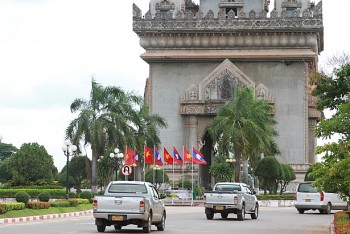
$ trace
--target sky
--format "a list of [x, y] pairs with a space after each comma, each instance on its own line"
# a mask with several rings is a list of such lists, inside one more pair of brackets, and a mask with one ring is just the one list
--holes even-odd
[[[132, 30], [132, 3], [138, 4], [144, 15], [148, 9], [149, 0], [0, 0], [0, 133], [3, 143], [12, 144], [18, 148], [23, 144], [36, 142], [45, 147], [49, 154], [53, 156], [55, 165], [60, 170], [67, 162], [61, 148], [64, 142], [65, 130], [69, 123], [76, 116], [70, 112], [70, 105], [74, 99], [79, 98], [89, 99], [92, 77], [103, 86], [118, 86], [127, 91], [133, 91], [142, 96], [148, 72], [148, 65], [139, 57], [144, 51], [139, 45], [139, 40], [137, 36]], [[326, 63], [328, 57], [338, 53], [345, 52], [350, 53], [349, 38], [350, 34], [345, 25], [350, 24], [350, 19], [346, 17], [350, 6], [350, 0], [323, 0], [323, 4], [325, 43], [324, 51], [320, 54], [320, 64]]]

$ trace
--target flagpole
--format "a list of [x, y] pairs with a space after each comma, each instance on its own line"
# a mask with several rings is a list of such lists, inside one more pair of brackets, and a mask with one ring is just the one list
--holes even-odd
[[146, 145], [144, 145], [144, 160], [143, 165], [144, 179], [144, 183], [145, 181], [145, 175], [146, 173], [145, 172], [146, 168], [145, 170], [146, 158]]
[[193, 169], [193, 144], [192, 147], [192, 184], [191, 182], [192, 186], [192, 194], [191, 198], [192, 196], [191, 202], [191, 206], [193, 206], [193, 197], [194, 193], [193, 188], [193, 172], [194, 174]]
[[[182, 166], [182, 177], [181, 175], [182, 179], [182, 189], [184, 189], [184, 169], [185, 159], [186, 155], [185, 157], [184, 144], [183, 147], [183, 155], [182, 153], [183, 157], [183, 161], [184, 159]], [[182, 199], [182, 203], [183, 205], [184, 196]]]
[[[172, 190], [174, 190], [174, 179], [175, 181], [174, 172], [174, 165], [175, 163], [173, 158], [172, 171], [173, 169], [173, 177], [172, 175], [173, 179], [173, 183]], [[172, 204], [174, 204], [174, 199], [172, 195]]]
[[[153, 160], [152, 167], [153, 165], [152, 171], [153, 183], [154, 185], [155, 179], [154, 167], [155, 165], [154, 166], [155, 160], [154, 161], [155, 158], [155, 146], [154, 144], [153, 153]], [[157, 185], [156, 186], [157, 188]]]

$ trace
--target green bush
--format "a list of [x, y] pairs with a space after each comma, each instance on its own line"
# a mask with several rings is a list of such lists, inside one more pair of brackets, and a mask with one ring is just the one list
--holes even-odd
[[78, 199], [79, 201], [79, 199], [74, 198], [70, 198], [69, 201], [71, 206], [73, 207], [77, 207], [79, 203]]
[[74, 192], [69, 192], [69, 198], [78, 198], [78, 195]]
[[0, 214], [5, 214], [7, 212], [6, 208], [4, 204], [0, 204]]
[[50, 203], [52, 207], [70, 207], [71, 205], [71, 203], [69, 201], [65, 200], [58, 200], [54, 202], [52, 202]]
[[15, 210], [21, 210], [25, 208], [25, 203], [21, 202], [8, 202], [4, 203], [1, 203], [0, 206], [0, 214], [4, 214], [5, 213], [8, 211]]
[[38, 197], [39, 201], [44, 202], [49, 202], [50, 198], [50, 194], [47, 192], [43, 192], [39, 194]]
[[0, 198], [14, 198], [17, 193], [21, 191], [23, 192], [27, 192], [31, 197], [38, 197], [39, 194], [43, 192], [47, 192], [49, 193], [51, 198], [60, 199], [64, 199], [66, 195], [65, 190], [66, 189], [32, 189], [34, 188], [26, 189], [23, 188], [21, 189], [15, 188], [17, 189], [12, 188], [10, 189], [0, 189]]
[[91, 200], [93, 196], [91, 192], [89, 191], [83, 191], [82, 193], [81, 191], [80, 198], [84, 199], [88, 199], [89, 202]]
[[26, 204], [27, 204], [31, 197], [30, 196], [27, 192], [21, 191], [17, 193], [16, 193], [15, 197], [17, 202], [22, 202]]

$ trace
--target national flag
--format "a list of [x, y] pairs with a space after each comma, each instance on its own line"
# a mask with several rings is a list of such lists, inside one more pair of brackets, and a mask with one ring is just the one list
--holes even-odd
[[159, 153], [159, 152], [156, 146], [154, 146], [154, 156], [155, 164], [156, 164], [160, 166], [164, 165], [163, 164], [161, 156]]
[[137, 161], [139, 160], [138, 156], [139, 158], [137, 150], [135, 147], [134, 152], [134, 163], [137, 167], [139, 164], [139, 162]]
[[164, 148], [163, 152], [164, 151], [163, 155], [164, 157], [164, 162], [172, 165], [173, 163], [174, 165], [174, 160], [173, 158], [169, 153], [165, 147]]
[[174, 156], [173, 158], [175, 163], [179, 164], [183, 164], [183, 161], [180, 155], [174, 145], [173, 148], [173, 156]]
[[204, 158], [203, 154], [198, 150], [194, 147], [193, 148], [193, 163], [198, 164], [204, 164], [206, 165], [207, 163]]
[[124, 160], [126, 165], [132, 165], [134, 162], [134, 152], [131, 150], [126, 146], [126, 148], [124, 156]]
[[144, 147], [144, 155], [145, 163], [150, 164], [148, 165], [152, 165], [153, 163], [152, 151], [149, 147], [145, 146]]
[[184, 145], [183, 149], [184, 157], [184, 162], [188, 162], [192, 163], [193, 162], [192, 158], [194, 158], [192, 156], [185, 147]]

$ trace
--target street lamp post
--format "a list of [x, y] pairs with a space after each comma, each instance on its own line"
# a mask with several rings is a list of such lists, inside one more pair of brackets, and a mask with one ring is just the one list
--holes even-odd
[[118, 176], [119, 164], [122, 160], [124, 157], [123, 153], [121, 152], [120, 151], [117, 147], [116, 149], [115, 147], [114, 152], [110, 153], [110, 158], [116, 158], [116, 180], [118, 180]]
[[[226, 160], [226, 162], [230, 164], [230, 166], [237, 161], [235, 160], [234, 156], [231, 154], [229, 154], [229, 156]], [[232, 180], [232, 175], [230, 178], [230, 183]]]
[[66, 166], [66, 198], [68, 201], [69, 197], [69, 156], [75, 154], [73, 153], [77, 150], [77, 146], [72, 144], [69, 140], [66, 140], [64, 143], [64, 145], [62, 147], [63, 152], [67, 159]]

